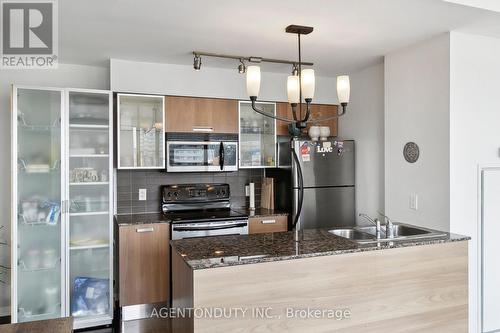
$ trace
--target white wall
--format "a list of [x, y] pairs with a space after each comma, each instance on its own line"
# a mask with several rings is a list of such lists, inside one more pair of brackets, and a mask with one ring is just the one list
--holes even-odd
[[[155, 94], [225, 98], [238, 99], [248, 99], [246, 92], [246, 76], [238, 73], [236, 69], [228, 69], [204, 67], [199, 71], [193, 70], [192, 66], [182, 65], [138, 62], [115, 59], [111, 59], [110, 65], [111, 77], [111, 90], [119, 92], [139, 92]], [[287, 101], [286, 88], [287, 72], [275, 73], [262, 70], [261, 86], [259, 100], [282, 101]], [[314, 103], [338, 104], [336, 93], [336, 79], [328, 77], [316, 77], [316, 89]]]
[[[29, 85], [61, 87], [109, 89], [109, 70], [105, 68], [64, 64], [60, 64], [58, 69], [52, 70], [0, 70], [0, 151], [2, 152], [0, 160], [0, 187], [2, 190], [2, 194], [0, 202], [0, 225], [4, 225], [5, 232], [8, 238], [10, 238], [10, 178], [11, 136], [10, 129], [11, 120], [10, 97], [10, 84], [23, 85]], [[5, 307], [9, 306], [9, 302], [10, 287], [0, 284], [0, 316], [5, 311]], [[4, 251], [6, 247], [0, 246], [0, 264], [10, 266], [10, 255], [9, 251]]]
[[339, 137], [354, 139], [356, 143], [356, 203], [357, 213], [361, 212], [374, 216], [384, 209], [384, 64], [377, 64], [350, 75], [352, 94], [347, 114], [339, 119]]
[[450, 228], [452, 232], [468, 235], [472, 237], [469, 248], [470, 266], [470, 313], [476, 318], [471, 318], [471, 332], [478, 332], [476, 325], [479, 321], [479, 304], [480, 290], [479, 286], [481, 234], [479, 179], [478, 174], [480, 166], [500, 166], [500, 60], [500, 39], [479, 36], [453, 32], [451, 36], [451, 70], [450, 121], [451, 125], [450, 166]]
[[[402, 221], [442, 230], [449, 230], [449, 74], [449, 34], [443, 34], [430, 40], [386, 55], [385, 60], [385, 208], [387, 215], [398, 221]], [[407, 163], [403, 156], [403, 146], [410, 141], [416, 142], [420, 148], [420, 159], [414, 164]], [[418, 210], [410, 209], [409, 200], [412, 193], [418, 194]]]

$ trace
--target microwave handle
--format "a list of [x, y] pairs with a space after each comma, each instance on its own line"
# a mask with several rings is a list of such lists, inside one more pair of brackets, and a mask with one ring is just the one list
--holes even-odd
[[220, 150], [219, 154], [220, 158], [220, 169], [221, 171], [224, 170], [224, 160], [225, 156], [224, 148], [224, 144], [221, 140], [220, 145]]

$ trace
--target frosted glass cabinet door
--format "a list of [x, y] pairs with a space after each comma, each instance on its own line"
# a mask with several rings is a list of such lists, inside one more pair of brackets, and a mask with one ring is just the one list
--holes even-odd
[[118, 169], [161, 169], [165, 168], [165, 144], [164, 140], [165, 136], [164, 131], [165, 126], [164, 119], [164, 96], [146, 95], [118, 94]]
[[63, 92], [59, 90], [49, 90], [13, 87], [13, 111], [15, 115], [13, 131], [13, 165], [14, 173], [12, 231], [13, 235], [12, 254], [13, 273], [12, 278], [12, 314], [14, 322], [21, 322], [61, 317], [63, 313], [62, 300], [62, 238], [64, 221], [61, 213], [62, 189], [61, 181], [62, 177], [61, 159], [63, 148], [61, 125], [61, 112], [63, 105]]
[[110, 263], [112, 228], [111, 182], [112, 172], [112, 137], [111, 94], [107, 92], [69, 90], [67, 96], [69, 125], [68, 134], [69, 139], [68, 174], [69, 217], [67, 238], [68, 246], [67, 262], [68, 266], [67, 294], [68, 314], [75, 318], [75, 327], [79, 328], [85, 326], [81, 322], [91, 322], [106, 316], [111, 318], [112, 310], [111, 302], [112, 290], [112, 280]]
[[[259, 168], [276, 167], [276, 121], [272, 118], [267, 117], [257, 113], [252, 108], [251, 102], [243, 101], [239, 101], [239, 139], [240, 141], [239, 168]], [[257, 102], [256, 107], [270, 114], [275, 115], [276, 111], [276, 103]]]

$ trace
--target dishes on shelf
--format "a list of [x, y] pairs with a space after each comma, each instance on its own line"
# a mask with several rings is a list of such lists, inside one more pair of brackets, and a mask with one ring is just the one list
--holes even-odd
[[33, 271], [50, 270], [55, 269], [60, 261], [60, 257], [57, 257], [56, 250], [52, 248], [48, 248], [42, 251], [36, 248], [28, 249], [23, 256], [19, 261], [19, 265], [23, 271]]
[[53, 202], [46, 200], [41, 200], [33, 199], [31, 200], [25, 200], [21, 201], [20, 208], [20, 215], [19, 213], [20, 221], [24, 224], [31, 225], [36, 224], [57, 225], [59, 220], [60, 214], [60, 203]]
[[78, 248], [97, 247], [103, 247], [108, 245], [108, 239], [98, 239], [86, 238], [82, 238], [80, 239], [70, 240], [70, 246], [73, 248]]
[[103, 183], [108, 181], [108, 174], [106, 170], [99, 172], [95, 169], [90, 167], [81, 167], [79, 168], [75, 168], [70, 171], [70, 183], [92, 183], [103, 182]]

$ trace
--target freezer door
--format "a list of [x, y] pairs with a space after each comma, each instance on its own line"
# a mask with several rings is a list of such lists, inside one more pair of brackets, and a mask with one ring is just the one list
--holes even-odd
[[[325, 228], [338, 227], [350, 227], [355, 226], [355, 187], [330, 187], [328, 188], [317, 188], [313, 189], [309, 188], [304, 189], [304, 199], [302, 209], [300, 216], [301, 229]], [[299, 189], [294, 189], [294, 217], [297, 210]]]
[[[354, 141], [350, 140], [342, 141], [332, 140], [316, 142], [299, 140], [295, 142], [295, 148], [302, 170], [304, 183], [304, 187], [335, 186], [352, 186], [355, 182], [355, 169], [354, 146]], [[292, 168], [294, 176], [293, 185], [296, 189], [298, 183], [297, 178], [297, 168], [294, 162]]]

